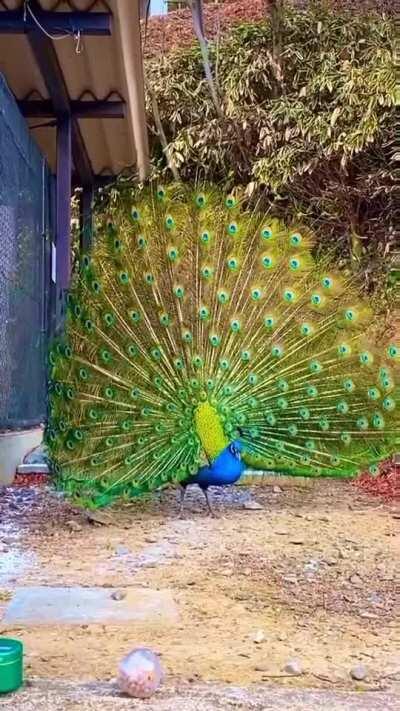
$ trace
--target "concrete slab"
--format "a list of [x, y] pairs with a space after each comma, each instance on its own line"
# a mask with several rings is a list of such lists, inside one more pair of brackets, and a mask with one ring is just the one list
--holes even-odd
[[175, 624], [179, 616], [171, 592], [167, 590], [162, 591], [138, 588], [123, 589], [123, 599], [112, 599], [116, 589], [108, 588], [82, 587], [27, 587], [17, 589], [6, 609], [2, 624], [11, 625], [19, 624], [31, 626], [57, 624], [122, 624], [133, 621], [167, 625]]
[[132, 711], [136, 709], [151, 711], [234, 711], [295, 711], [320, 711], [325, 708], [331, 711], [400, 711], [400, 698], [396, 693], [373, 692], [351, 693], [326, 690], [310, 690], [270, 686], [243, 688], [219, 684], [213, 684], [165, 686], [149, 701], [135, 700], [121, 696], [113, 684], [97, 682], [82, 684], [52, 680], [37, 680], [18, 693], [0, 699], [0, 709], [12, 709], [12, 711], [66, 711]]

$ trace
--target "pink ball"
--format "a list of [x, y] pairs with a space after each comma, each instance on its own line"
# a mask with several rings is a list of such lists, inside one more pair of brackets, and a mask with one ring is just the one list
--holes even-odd
[[122, 692], [132, 697], [144, 699], [152, 696], [159, 687], [163, 680], [164, 676], [163, 671], [158, 656], [148, 648], [136, 648], [129, 653], [120, 663], [118, 671], [118, 686]]

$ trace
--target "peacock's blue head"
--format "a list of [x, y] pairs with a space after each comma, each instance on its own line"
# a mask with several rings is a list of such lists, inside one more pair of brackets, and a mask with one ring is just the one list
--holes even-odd
[[228, 449], [229, 453], [239, 460], [241, 459], [241, 453], [244, 449], [242, 444], [239, 440], [235, 440], [229, 445]]

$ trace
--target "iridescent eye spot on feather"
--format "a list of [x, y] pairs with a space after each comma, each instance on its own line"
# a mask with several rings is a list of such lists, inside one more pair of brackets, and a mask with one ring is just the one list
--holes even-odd
[[180, 357], [174, 359], [174, 364], [175, 368], [179, 371], [183, 369], [184, 367], [184, 362], [182, 358]]
[[346, 309], [344, 313], [344, 317], [347, 322], [353, 322], [357, 320], [357, 313], [354, 309], [348, 308], [350, 309]]
[[97, 280], [93, 280], [91, 283], [91, 291], [92, 289], [93, 293], [98, 294], [101, 292], [101, 287], [102, 289], [100, 282]]
[[193, 341], [193, 337], [192, 333], [188, 330], [184, 330], [182, 333], [182, 340], [187, 344], [192, 342]]
[[289, 261], [289, 267], [291, 271], [298, 271], [301, 267], [301, 262], [300, 258], [296, 257], [292, 257]]
[[348, 433], [342, 433], [340, 437], [341, 441], [347, 446], [351, 443], [352, 439], [351, 435]]
[[129, 313], [130, 320], [135, 324], [139, 323], [141, 320], [141, 315], [139, 311], [137, 310], [130, 310]]
[[377, 412], [375, 412], [372, 418], [372, 426], [376, 429], [380, 430], [384, 429], [385, 425], [385, 421], [384, 418], [381, 413]]
[[203, 231], [200, 236], [200, 242], [203, 244], [209, 244], [211, 241], [211, 233], [206, 230], [207, 231]]
[[146, 238], [142, 235], [138, 235], [136, 239], [137, 246], [141, 249], [143, 249], [147, 246], [147, 242]]
[[316, 386], [314, 385], [309, 385], [306, 387], [306, 391], [307, 395], [311, 398], [314, 398], [318, 396], [318, 390]]
[[289, 237], [289, 242], [291, 246], [295, 246], [295, 247], [299, 246], [302, 242], [302, 237], [300, 233], [292, 233]]
[[274, 426], [276, 423], [276, 418], [274, 414], [272, 413], [267, 413], [265, 417], [266, 422], [271, 426]]
[[313, 451], [317, 448], [316, 447], [315, 441], [310, 439], [305, 442], [305, 448], [309, 451]]
[[262, 239], [265, 240], [269, 240], [272, 238], [273, 234], [273, 233], [272, 229], [268, 226], [266, 225], [261, 228], [260, 234]]
[[297, 296], [296, 292], [292, 289], [288, 288], [290, 289], [285, 289], [283, 293], [283, 298], [286, 303], [293, 304], [297, 300]]
[[89, 376], [89, 374], [86, 368], [80, 368], [78, 372], [79, 379], [83, 381], [87, 381]]
[[266, 269], [272, 269], [275, 265], [275, 259], [273, 255], [267, 254], [263, 254], [261, 257], [261, 262], [262, 266]]
[[230, 322], [230, 328], [233, 333], [238, 333], [241, 329], [241, 322], [238, 320], [240, 319], [232, 319]]
[[371, 464], [368, 469], [369, 473], [373, 476], [375, 476], [379, 473], [380, 469], [379, 470], [379, 465], [375, 464]]
[[299, 414], [302, 420], [306, 421], [310, 419], [310, 411], [307, 407], [303, 407], [299, 409]]
[[350, 344], [345, 342], [343, 342], [339, 344], [337, 348], [337, 352], [340, 357], [345, 358], [351, 356], [352, 352], [352, 348]]
[[236, 222], [230, 222], [227, 227], [227, 231], [229, 235], [235, 235], [237, 234], [239, 230], [238, 226]]
[[276, 317], [271, 314], [269, 314], [264, 317], [264, 325], [267, 330], [273, 330], [276, 325]]
[[356, 421], [356, 425], [359, 430], [364, 431], [368, 429], [369, 428], [369, 424], [368, 419], [366, 416], [360, 416]]
[[139, 349], [136, 345], [131, 343], [132, 344], [128, 344], [127, 349], [126, 348], [128, 355], [132, 358], [136, 358], [139, 354]]
[[103, 314], [103, 318], [104, 322], [107, 327], [112, 327], [115, 323], [116, 320], [114, 315], [110, 312], [107, 312]]
[[206, 265], [201, 268], [201, 274], [202, 278], [206, 280], [210, 280], [212, 277], [214, 273], [214, 268], [208, 265]]
[[144, 280], [146, 284], [150, 286], [154, 284], [155, 282], [155, 278], [153, 274], [149, 272], [146, 272], [144, 275]]
[[232, 257], [228, 257], [227, 261], [227, 265], [229, 270], [234, 272], [238, 270], [239, 266], [239, 261], [236, 257], [230, 256]]
[[124, 285], [125, 286], [129, 283], [130, 279], [128, 272], [124, 271], [121, 271], [118, 276], [118, 277], [120, 284]]
[[278, 397], [276, 403], [278, 408], [282, 410], [286, 410], [288, 408], [289, 404], [288, 400], [286, 398], [282, 397]]
[[92, 321], [90, 319], [86, 319], [84, 323], [84, 327], [88, 334], [89, 333], [93, 333], [94, 329], [94, 325]]
[[198, 317], [199, 315], [200, 320], [204, 321], [208, 319], [210, 315], [210, 312], [207, 306], [201, 306], [198, 312]]
[[99, 357], [102, 362], [106, 364], [109, 364], [112, 360], [112, 356], [110, 352], [105, 348], [101, 348], [99, 352]]
[[122, 250], [123, 245], [120, 239], [115, 239], [113, 243], [113, 247], [115, 252], [120, 253]]
[[247, 378], [249, 385], [256, 385], [258, 381], [258, 377], [257, 374], [253, 373], [250, 373]]
[[110, 386], [106, 386], [103, 391], [105, 399], [110, 399], [110, 400], [115, 398], [115, 392], [114, 388]]
[[165, 189], [161, 186], [157, 189], [157, 198], [159, 201], [163, 201], [165, 199], [166, 195]]
[[374, 357], [372, 353], [368, 351], [365, 351], [359, 354], [359, 361], [361, 365], [363, 365], [367, 366], [372, 365], [374, 361]]
[[227, 304], [229, 301], [230, 296], [228, 291], [224, 289], [220, 289], [217, 293], [218, 302], [221, 304]]
[[395, 359], [399, 358], [400, 354], [400, 350], [396, 345], [392, 344], [390, 344], [387, 349], [387, 356], [391, 359]]
[[260, 301], [263, 295], [262, 289], [258, 287], [255, 287], [251, 289], [251, 299], [254, 301]]
[[313, 335], [314, 331], [314, 327], [310, 323], [306, 322], [300, 325], [300, 332], [302, 336], [308, 337]]
[[281, 378], [277, 380], [277, 387], [279, 391], [283, 392], [287, 392], [289, 389], [289, 382]]
[[354, 392], [355, 388], [355, 384], [353, 380], [350, 378], [348, 378], [343, 381], [343, 387], [346, 392], [350, 392], [348, 393]]
[[195, 198], [195, 203], [198, 208], [202, 208], [206, 205], [207, 199], [206, 201], [206, 197], [203, 193], [199, 193]]
[[378, 388], [374, 386], [370, 387], [369, 387], [367, 391], [367, 395], [370, 400], [375, 401], [379, 400], [381, 398], [381, 394]]
[[274, 358], [278, 358], [282, 357], [284, 353], [284, 349], [282, 345], [276, 344], [271, 347], [271, 354]]
[[396, 407], [396, 403], [394, 399], [390, 397], [385, 397], [382, 403], [382, 406], [385, 411], [390, 412], [394, 411]]
[[204, 364], [204, 361], [202, 357], [198, 355], [194, 355], [196, 356], [193, 356], [192, 361], [191, 361], [194, 368], [197, 369], [201, 368]]
[[131, 216], [132, 220], [136, 222], [140, 220], [140, 214], [139, 210], [135, 207], [132, 207], [131, 212]]
[[315, 360], [312, 360], [309, 364], [309, 368], [310, 372], [317, 374], [321, 372], [323, 370], [323, 366], [322, 365], [319, 361]]
[[171, 215], [167, 215], [165, 219], [165, 226], [168, 231], [169, 231], [173, 230], [175, 226], [175, 222], [174, 219]]
[[150, 350], [150, 354], [154, 361], [160, 361], [162, 357], [162, 353], [160, 348], [156, 347], [154, 347]]
[[322, 287], [327, 290], [331, 290], [333, 286], [333, 279], [329, 276], [324, 276], [323, 278], [322, 276], [321, 283]]
[[178, 258], [179, 256], [179, 252], [177, 247], [172, 245], [167, 248], [167, 254], [168, 258], [171, 262], [175, 262]]
[[214, 347], [218, 347], [221, 343], [221, 338], [219, 335], [215, 334], [210, 334], [209, 338], [210, 344]]
[[341, 414], [347, 414], [349, 411], [349, 406], [347, 402], [348, 401], [342, 400], [340, 401], [339, 401], [336, 407], [338, 413]]
[[184, 287], [180, 285], [176, 285], [173, 289], [173, 292], [176, 297], [176, 298], [181, 299], [184, 297], [185, 292]]
[[167, 327], [171, 324], [171, 320], [170, 316], [167, 313], [163, 312], [165, 313], [161, 313], [159, 317], [160, 324], [165, 327]]
[[87, 255], [83, 255], [81, 262], [81, 265], [84, 270], [86, 270], [90, 267], [91, 263], [91, 259], [89, 255], [85, 254]]
[[311, 296], [310, 300], [312, 305], [316, 307], [321, 307], [324, 305], [325, 301], [322, 295], [317, 292], [316, 292], [311, 295]]
[[229, 209], [231, 209], [235, 207], [237, 203], [237, 202], [233, 195], [228, 195], [225, 201], [225, 206]]
[[319, 418], [318, 422], [319, 426], [322, 431], [328, 431], [330, 428], [330, 424], [328, 420], [324, 415], [323, 417]]
[[219, 361], [219, 367], [222, 371], [226, 371], [230, 369], [230, 363], [229, 359], [225, 358]]
[[246, 349], [241, 351], [241, 358], [242, 362], [250, 362], [251, 358], [251, 351]]

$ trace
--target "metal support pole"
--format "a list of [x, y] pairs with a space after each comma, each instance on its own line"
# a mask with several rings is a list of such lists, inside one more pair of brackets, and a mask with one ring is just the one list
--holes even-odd
[[56, 279], [58, 299], [63, 296], [58, 290], [67, 290], [69, 286], [71, 263], [70, 227], [71, 199], [71, 174], [72, 170], [71, 147], [71, 119], [70, 115], [63, 115], [58, 119], [57, 132], [57, 175], [56, 200]]

